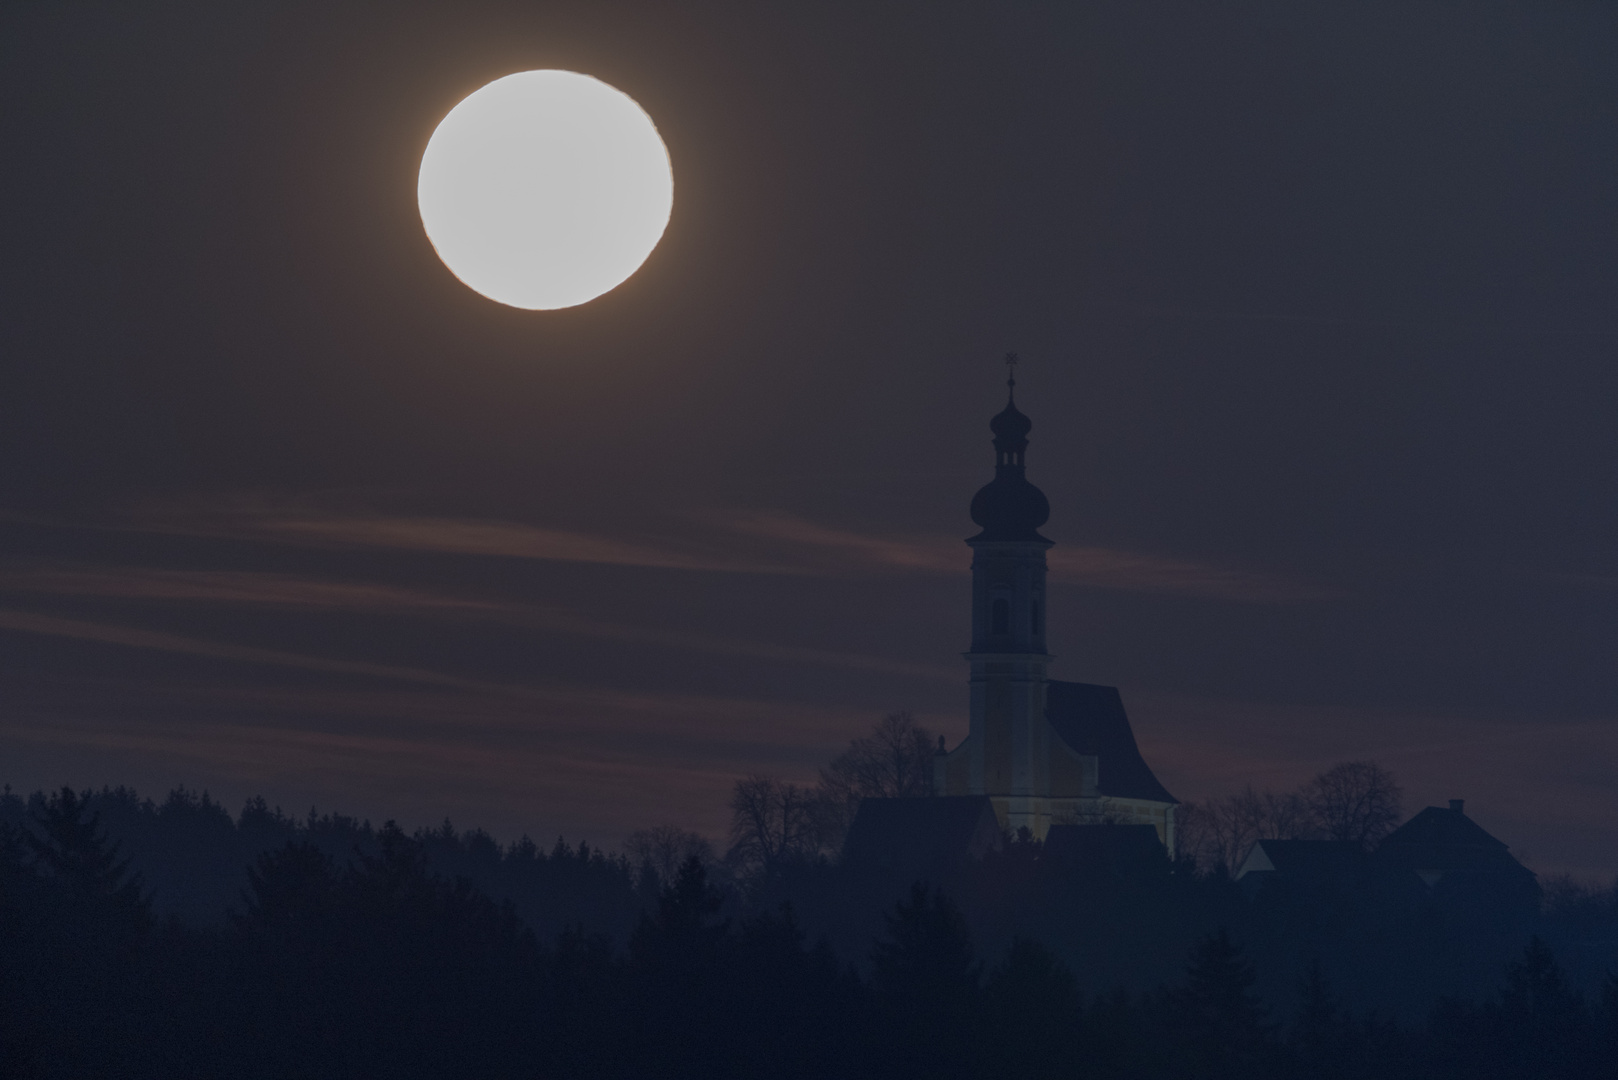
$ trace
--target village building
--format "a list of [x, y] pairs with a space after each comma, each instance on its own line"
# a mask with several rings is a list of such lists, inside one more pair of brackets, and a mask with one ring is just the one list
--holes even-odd
[[[1015, 377], [1008, 379], [1008, 404], [991, 420], [996, 474], [971, 500], [970, 514], [980, 531], [966, 540], [972, 551], [967, 736], [951, 749], [942, 736], [933, 763], [932, 798], [863, 799], [843, 845], [844, 864], [876, 872], [941, 877], [1016, 838], [1042, 843], [1042, 860], [1093, 875], [1138, 876], [1162, 871], [1176, 850], [1175, 799], [1160, 783], [1138, 748], [1120, 692], [1114, 687], [1049, 678], [1047, 552], [1054, 543], [1039, 532], [1051, 515], [1048, 499], [1025, 475], [1031, 421], [1015, 405]], [[1540, 892], [1534, 875], [1465, 813], [1461, 799], [1444, 808], [1428, 806], [1368, 851], [1351, 843], [1310, 839], [1261, 839], [1252, 845], [1233, 875], [1249, 898], [1265, 893], [1329, 902], [1354, 894], [1379, 907], [1408, 908], [1435, 905], [1457, 914], [1496, 922], [1517, 920], [1537, 908]]]
[[964, 820], [982, 817], [955, 800], [969, 799], [991, 811], [1001, 831], [1043, 841], [1054, 825], [1148, 825], [1161, 848], [1173, 852], [1175, 799], [1157, 779], [1139, 751], [1120, 694], [1115, 687], [1049, 679], [1048, 670], [1054, 657], [1047, 651], [1047, 551], [1054, 543], [1039, 533], [1051, 514], [1047, 497], [1025, 476], [1031, 421], [1015, 406], [1015, 377], [1008, 378], [1008, 404], [991, 420], [996, 474], [972, 499], [969, 513], [980, 531], [965, 542], [972, 548], [969, 668], [969, 724], [967, 736], [951, 750], [942, 738], [934, 766], [934, 800], [913, 800], [933, 806], [885, 807], [877, 804], [896, 800], [865, 800], [850, 831], [845, 852], [864, 858], [904, 849], [902, 836], [929, 832], [928, 815], [939, 815], [937, 833], [956, 833]]
[[969, 513], [980, 531], [966, 541], [973, 551], [969, 688], [969, 729], [966, 738], [952, 750], [941, 749], [935, 764], [935, 794], [987, 796], [1002, 827], [1014, 834], [1025, 828], [1040, 841], [1054, 824], [1151, 824], [1165, 848], [1173, 851], [1175, 799], [1155, 777], [1139, 751], [1117, 688], [1049, 679], [1047, 672], [1054, 657], [1047, 651], [1047, 550], [1054, 544], [1039, 532], [1050, 516], [1045, 494], [1026, 479], [1026, 456], [1032, 423], [1014, 404], [1015, 377], [1008, 379], [1008, 404], [990, 423], [996, 457], [994, 478], [973, 497]]
[[1463, 799], [1452, 799], [1447, 807], [1427, 807], [1388, 835], [1370, 853], [1348, 842], [1300, 839], [1261, 839], [1255, 842], [1236, 871], [1235, 879], [1250, 897], [1277, 887], [1295, 895], [1338, 896], [1375, 888], [1384, 900], [1439, 907], [1485, 921], [1515, 921], [1533, 916], [1542, 897], [1536, 876], [1511, 855], [1507, 845], [1487, 832], [1465, 813]]

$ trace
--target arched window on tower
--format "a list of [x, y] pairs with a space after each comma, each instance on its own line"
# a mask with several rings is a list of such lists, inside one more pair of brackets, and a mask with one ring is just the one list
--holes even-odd
[[1044, 632], [1042, 603], [1037, 599], [1031, 602], [1031, 629], [1034, 636], [1041, 636]]
[[1009, 632], [1009, 602], [1004, 598], [998, 598], [993, 601], [991, 612], [991, 634], [1002, 635]]

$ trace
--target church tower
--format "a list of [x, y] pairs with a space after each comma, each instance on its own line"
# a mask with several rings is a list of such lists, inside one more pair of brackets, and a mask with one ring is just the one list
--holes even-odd
[[981, 531], [967, 541], [973, 551], [971, 648], [965, 655], [970, 665], [970, 733], [980, 738], [984, 750], [972, 761], [971, 793], [997, 792], [1007, 797], [1002, 819], [1013, 832], [1023, 826], [1043, 835], [1036, 793], [1047, 786], [1038, 774], [1045, 756], [1041, 746], [1047, 667], [1051, 659], [1045, 648], [1045, 603], [1046, 551], [1053, 544], [1037, 531], [1049, 518], [1049, 504], [1043, 493], [1025, 478], [1025, 455], [1032, 423], [1015, 405], [1015, 374], [1008, 377], [1008, 405], [990, 421], [996, 458], [995, 476], [972, 500], [970, 514]]
[[1014, 832], [1024, 828], [1043, 840], [1052, 824], [1154, 824], [1160, 840], [1172, 850], [1174, 798], [1159, 784], [1140, 755], [1116, 688], [1049, 680], [1046, 635], [1046, 552], [1054, 543], [1039, 533], [1051, 514], [1047, 497], [1026, 479], [1026, 454], [1032, 422], [1016, 406], [1013, 372], [1005, 408], [990, 421], [995, 457], [995, 477], [973, 497], [969, 513], [980, 531], [966, 541], [973, 551], [969, 668], [969, 728], [967, 738], [951, 752], [942, 747], [935, 761], [934, 794], [988, 796], [1001, 827]]

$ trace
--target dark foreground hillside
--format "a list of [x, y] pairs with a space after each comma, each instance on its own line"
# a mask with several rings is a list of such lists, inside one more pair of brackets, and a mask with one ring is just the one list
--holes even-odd
[[[1347, 1002], [1332, 968], [1353, 972], [1361, 996], [1372, 983], [1325, 946], [1340, 914], [1263, 911], [1224, 880], [1165, 865], [1160, 879], [1081, 884], [1044, 877], [1036, 851], [1018, 845], [940, 887], [850, 877], [833, 866], [805, 866], [721, 888], [699, 859], [662, 881], [655, 869], [560, 845], [550, 853], [444, 829], [414, 836], [330, 817], [295, 823], [255, 803], [237, 821], [197, 797], [177, 796], [160, 808], [114, 792], [90, 800], [66, 790], [27, 807], [9, 800], [0, 850], [0, 1075], [24, 1077], [844, 1077], [1613, 1077], [1618, 1059], [1618, 980], [1577, 987], [1538, 930], [1597, 939], [1612, 925], [1602, 897], [1482, 948], [1455, 927], [1420, 925], [1396, 942], [1406, 950], [1437, 934], [1396, 976], [1446, 961], [1444, 950], [1475, 950], [1453, 969], [1470, 970], [1501, 953], [1478, 994], [1435, 998], [1414, 1018]], [[120, 811], [149, 834], [124, 830], [119, 851], [108, 837]], [[125, 862], [144, 843], [149, 853], [138, 877]]]

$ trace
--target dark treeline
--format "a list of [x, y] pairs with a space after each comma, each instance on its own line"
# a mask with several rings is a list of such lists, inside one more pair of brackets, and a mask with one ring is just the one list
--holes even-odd
[[[1502, 970], [1536, 936], [1549, 944], [1576, 991], [1592, 1000], [1618, 962], [1618, 888], [1554, 878], [1539, 882], [1500, 848], [1484, 868], [1466, 866], [1467, 853], [1439, 853], [1437, 865], [1456, 872], [1429, 882], [1380, 847], [1400, 826], [1402, 794], [1392, 774], [1373, 762], [1340, 762], [1291, 791], [1244, 790], [1224, 798], [1177, 806], [1175, 852], [1109, 844], [1130, 839], [1105, 812], [1073, 822], [1100, 844], [1087, 854], [1011, 838], [981, 859], [951, 858], [901, 829], [909, 855], [894, 850], [866, 851], [864, 867], [848, 866], [840, 854], [863, 800], [925, 799], [936, 739], [906, 712], [895, 712], [848, 745], [807, 789], [770, 775], [749, 777], [735, 785], [729, 869], [738, 872], [754, 905], [791, 903], [811, 936], [826, 935], [844, 958], [863, 958], [887, 911], [918, 877], [942, 886], [958, 905], [981, 949], [1000, 956], [1021, 936], [1040, 941], [1061, 959], [1087, 994], [1105, 994], [1120, 986], [1138, 994], [1181, 977], [1187, 949], [1221, 928], [1239, 939], [1256, 967], [1260, 997], [1283, 1012], [1298, 1005], [1300, 970], [1317, 964], [1351, 1015], [1378, 1015], [1405, 1024], [1421, 1023], [1442, 999], [1481, 1000], [1495, 991]], [[1301, 871], [1232, 880], [1256, 842], [1307, 841]], [[1452, 806], [1462, 840], [1496, 844]]]
[[[1138, 995], [1183, 978], [1186, 958], [1197, 945], [1222, 931], [1240, 943], [1255, 972], [1255, 991], [1278, 1017], [1304, 1007], [1303, 974], [1313, 969], [1325, 979], [1346, 1015], [1377, 1017], [1406, 1026], [1419, 1025], [1446, 999], [1484, 1001], [1497, 992], [1503, 973], [1537, 939], [1548, 949], [1571, 993], [1598, 1001], [1618, 967], [1618, 890], [1559, 886], [1535, 909], [1440, 903], [1376, 877], [1335, 888], [1273, 884], [1254, 895], [1219, 867], [1203, 873], [1188, 859], [1062, 861], [1046, 858], [1039, 843], [1014, 840], [979, 860], [930, 866], [920, 875], [951, 897], [984, 955], [1005, 956], [1019, 939], [1036, 940], [1065, 965], [1083, 994], [1104, 996], [1119, 988]], [[862, 958], [884, 926], [883, 919], [917, 876], [914, 872], [877, 873], [821, 861], [788, 866], [749, 882], [748, 897], [757, 908], [789, 903], [811, 937], [825, 936], [845, 959]]]
[[[563, 845], [550, 854], [444, 828], [414, 835], [328, 817], [293, 823], [255, 803], [232, 824], [241, 835], [188, 864], [204, 890], [230, 889], [235, 856], [251, 852], [223, 918], [180, 919], [178, 898], [160, 916], [146, 881], [109, 833], [115, 805], [149, 817], [154, 838], [172, 825], [171, 841], [223, 812], [184, 794], [157, 808], [117, 791], [88, 799], [67, 790], [9, 809], [0, 842], [0, 1075], [26, 1077], [864, 1076], [875, 1077], [1610, 1077], [1618, 1060], [1618, 980], [1581, 994], [1542, 938], [1515, 939], [1480, 995], [1438, 998], [1414, 1021], [1350, 1007], [1332, 973], [1333, 960], [1265, 946], [1261, 926], [1287, 913], [1257, 911], [1228, 881], [1169, 864], [1062, 894], [1043, 875], [1037, 845], [1014, 843], [940, 887], [852, 878], [831, 864], [806, 865], [720, 888], [698, 854], [671, 873]], [[141, 861], [184, 892], [178, 853]], [[540, 933], [520, 914], [519, 899], [552, 925], [578, 911], [572, 926]], [[1118, 972], [1168, 969], [1160, 984], [1132, 987]], [[1465, 943], [1456, 927], [1423, 926], [1447, 950]], [[1613, 916], [1586, 904], [1576, 915], [1603, 933]], [[251, 826], [260, 812], [281, 831], [267, 846]], [[1442, 959], [1433, 945], [1409, 967]], [[1267, 988], [1282, 967], [1286, 993]], [[627, 934], [612, 930], [631, 911]]]
[[[206, 794], [176, 788], [161, 802], [143, 798], [126, 786], [82, 793], [86, 809], [139, 875], [156, 917], [199, 928], [224, 925], [231, 907], [239, 907], [251, 865], [262, 855], [294, 843], [314, 847], [340, 866], [358, 855], [379, 855], [383, 833], [369, 822], [334, 813], [293, 818], [260, 798], [250, 799], [236, 817]], [[510, 901], [525, 924], [545, 940], [580, 924], [622, 942], [661, 885], [621, 857], [558, 840], [545, 849], [527, 837], [503, 846], [482, 830], [458, 831], [447, 820], [440, 828], [419, 830], [412, 836], [431, 870], [450, 879], [464, 878], [496, 901]], [[27, 801], [7, 788], [0, 798], [0, 822], [16, 830], [38, 820], [46, 809], [47, 795], [36, 791]]]

